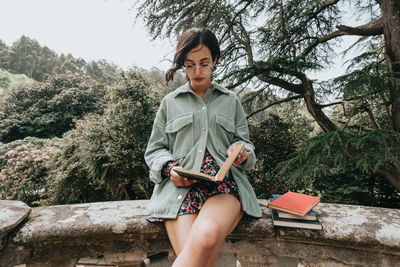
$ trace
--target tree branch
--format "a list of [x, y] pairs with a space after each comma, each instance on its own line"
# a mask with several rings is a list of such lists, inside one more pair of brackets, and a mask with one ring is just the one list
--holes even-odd
[[[264, 76], [264, 73], [272, 71], [285, 75], [288, 75], [293, 76], [297, 78], [302, 82], [305, 75], [301, 72], [293, 70], [277, 67], [279, 66], [275, 66], [273, 67], [260, 67], [255, 69], [256, 73], [255, 77], [256, 75], [261, 81], [265, 81], [267, 82], [269, 81], [263, 79], [278, 79], [282, 82], [282, 79], [269, 77]], [[295, 84], [296, 89], [301, 90], [301, 92], [299, 91], [292, 91], [298, 94], [304, 94], [305, 90], [304, 91], [304, 86], [300, 84], [296, 85]], [[284, 84], [295, 85], [285, 81], [281, 84], [286, 85]], [[288, 87], [283, 87], [284, 89], [288, 89], [289, 91]], [[263, 76], [258, 76], [261, 75]]]
[[347, 121], [343, 127], [343, 130], [346, 128], [350, 121], [353, 116], [354, 116], [355, 110], [352, 110], [348, 120]]
[[318, 104], [318, 107], [322, 109], [323, 108], [324, 108], [335, 105], [343, 104], [346, 102], [342, 101], [338, 101], [340, 102], [334, 102], [327, 104]]
[[239, 25], [241, 26], [241, 31], [246, 33], [246, 38], [247, 40], [242, 39], [234, 30], [232, 26], [231, 29], [231, 31], [233, 35], [238, 42], [244, 46], [247, 53], [247, 57], [248, 59], [247, 61], [250, 66], [253, 62], [253, 54], [252, 49], [250, 43], [250, 39], [248, 35], [247, 34], [246, 30], [240, 21]]
[[280, 104], [285, 102], [289, 102], [296, 99], [300, 99], [303, 97], [300, 95], [296, 95], [298, 96], [294, 96], [283, 99], [272, 103], [251, 113], [247, 116], [247, 120], [248, 119], [252, 116], [266, 109], [275, 105]]
[[282, 0], [280, 0], [280, 4], [279, 2], [280, 8], [280, 19], [281, 23], [282, 33], [284, 37], [289, 44], [292, 49], [293, 56], [296, 57], [296, 47], [293, 42], [288, 35], [287, 32], [285, 25], [283, 13], [284, 13], [283, 9], [283, 5]]
[[253, 63], [254, 61], [253, 53], [251, 43], [251, 39], [248, 32], [240, 20], [240, 25], [242, 29], [243, 34], [245, 35], [246, 41], [246, 49], [248, 56], [248, 63], [249, 65]]
[[[251, 4], [252, 4], [253, 0], [251, 0], [247, 2], [247, 3], [242, 9], [237, 12], [229, 23], [227, 29], [224, 33], [220, 39], [220, 44], [223, 41], [226, 35], [231, 29], [234, 23], [234, 22], [239, 15], [246, 10], [247, 7]], [[240, 3], [239, 1], [238, 6]]]
[[331, 121], [329, 117], [325, 114], [315, 101], [315, 95], [313, 85], [311, 79], [310, 81], [304, 73], [302, 78], [301, 76], [302, 85], [303, 83], [304, 93], [304, 98], [307, 109], [314, 118], [323, 131], [327, 132], [336, 131], [337, 129], [336, 125]]
[[373, 36], [383, 34], [383, 18], [381, 17], [377, 19], [372, 21], [371, 21], [366, 24], [356, 27], [352, 27], [344, 25], [337, 25], [336, 28], [340, 30], [342, 32], [344, 32], [350, 35], [367, 36]]
[[[250, 105], [253, 101], [255, 99], [264, 93], [264, 89], [263, 88], [256, 91], [253, 91], [247, 94], [245, 100], [244, 98], [242, 103], [245, 104], [250, 103]], [[250, 97], [247, 96], [251, 95], [250, 96]]]
[[[243, 86], [242, 89], [235, 95], [239, 95], [240, 94], [246, 89], [247, 85]], [[247, 81], [247, 83], [248, 85], [250, 81]]]
[[374, 129], [378, 129], [380, 128], [377, 123], [372, 112], [369, 108], [365, 108], [365, 110], [367, 113], [370, 119], [372, 125]]
[[240, 80], [233, 84], [231, 84], [227, 86], [224, 86], [228, 89], [232, 89], [248, 81], [255, 76], [251, 75], [250, 75]]
[[304, 95], [304, 89], [302, 84], [296, 84], [290, 83], [282, 79], [274, 77], [267, 77], [261, 74], [255, 76], [260, 80], [282, 88], [302, 96]]
[[386, 100], [386, 99], [383, 93], [379, 94], [381, 95], [383, 101], [383, 105], [384, 104], [387, 115], [390, 128], [390, 129], [394, 131], [394, 126], [393, 121], [391, 116], [390, 105]]
[[316, 39], [313, 43], [306, 48], [302, 54], [302, 56], [307, 55], [311, 51], [318, 45], [322, 43], [324, 43], [330, 40], [341, 36], [348, 35], [349, 35], [348, 33], [344, 32], [338, 30], [329, 34]]
[[312, 18], [316, 18], [318, 14], [322, 12], [322, 11], [330, 6], [332, 6], [338, 3], [340, 1], [338, 0], [326, 0], [314, 13], [310, 15], [310, 19]]
[[[356, 129], [354, 130], [359, 130], [361, 129], [365, 131], [371, 131], [375, 129], [369, 127], [357, 125], [346, 125], [347, 128]], [[341, 120], [337, 122], [340, 123], [338, 124], [345, 125], [346, 123], [346, 121]], [[344, 127], [341, 129], [343, 130], [346, 128]]]

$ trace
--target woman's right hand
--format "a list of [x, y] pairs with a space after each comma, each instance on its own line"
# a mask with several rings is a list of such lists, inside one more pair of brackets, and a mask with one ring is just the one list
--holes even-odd
[[172, 168], [170, 174], [170, 179], [176, 187], [187, 187], [197, 182], [195, 180], [191, 180], [187, 178], [176, 173], [174, 170], [179, 168], [183, 169], [183, 167], [181, 166], [176, 166]]

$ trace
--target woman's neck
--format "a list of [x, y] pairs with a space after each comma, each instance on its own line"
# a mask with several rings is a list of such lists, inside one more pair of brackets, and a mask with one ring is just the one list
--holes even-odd
[[210, 80], [210, 83], [205, 86], [193, 86], [190, 82], [190, 85], [193, 91], [199, 96], [200, 96], [203, 100], [207, 90], [212, 88], [213, 86], [213, 85]]

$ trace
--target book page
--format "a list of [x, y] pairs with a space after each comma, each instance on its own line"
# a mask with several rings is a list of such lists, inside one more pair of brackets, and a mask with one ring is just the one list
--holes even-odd
[[241, 149], [245, 146], [240, 143], [234, 145], [232, 153], [231, 153], [223, 164], [216, 176], [212, 176], [202, 173], [194, 171], [183, 169], [174, 168], [174, 171], [180, 175], [183, 176], [187, 177], [189, 179], [195, 179], [209, 181], [215, 182], [223, 180], [231, 167], [238, 156], [241, 150]]
[[202, 173], [184, 169], [179, 169], [175, 168], [174, 171], [180, 175], [185, 177], [189, 179], [202, 180], [206, 181], [210, 181], [214, 182], [216, 181], [215, 177]]
[[244, 145], [240, 143], [235, 143], [232, 153], [230, 154], [224, 163], [221, 167], [216, 177], [216, 180], [221, 181], [222, 181], [233, 164], [238, 156]]

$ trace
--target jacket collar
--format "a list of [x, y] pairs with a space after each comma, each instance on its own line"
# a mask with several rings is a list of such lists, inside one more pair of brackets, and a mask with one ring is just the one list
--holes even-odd
[[[175, 96], [176, 98], [179, 94], [186, 93], [194, 93], [191, 87], [190, 86], [189, 82], [186, 83], [175, 90]], [[229, 90], [220, 85], [216, 83], [213, 83], [213, 88], [211, 89], [215, 89], [221, 92], [222, 93], [228, 94], [229, 92]]]

